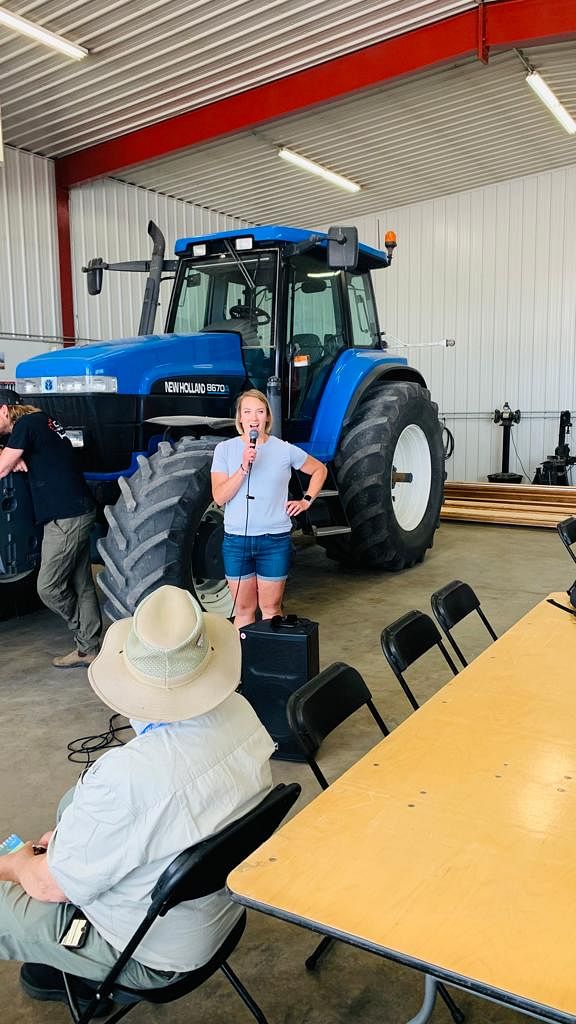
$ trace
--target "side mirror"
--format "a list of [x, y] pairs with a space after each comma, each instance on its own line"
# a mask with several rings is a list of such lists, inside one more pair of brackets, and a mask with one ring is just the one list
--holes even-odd
[[331, 227], [328, 232], [328, 266], [335, 269], [355, 269], [358, 261], [358, 233], [356, 227]]
[[89, 295], [98, 295], [101, 293], [103, 281], [103, 262], [102, 258], [95, 258], [90, 260], [87, 267], [83, 267], [82, 271], [86, 273], [87, 277], [87, 287]]

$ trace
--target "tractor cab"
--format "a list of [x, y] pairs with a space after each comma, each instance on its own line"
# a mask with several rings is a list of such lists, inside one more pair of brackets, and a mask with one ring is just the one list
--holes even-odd
[[339, 356], [350, 347], [382, 348], [370, 273], [373, 268], [389, 266], [393, 245], [386, 254], [357, 243], [351, 228], [330, 230], [345, 241], [296, 229], [281, 227], [263, 227], [178, 241], [175, 251], [180, 258], [166, 325], [167, 334], [192, 335], [203, 331], [214, 335], [230, 331], [240, 336], [243, 363], [249, 385], [266, 392], [271, 377], [281, 382], [282, 436], [291, 441], [308, 441], [323, 389]]

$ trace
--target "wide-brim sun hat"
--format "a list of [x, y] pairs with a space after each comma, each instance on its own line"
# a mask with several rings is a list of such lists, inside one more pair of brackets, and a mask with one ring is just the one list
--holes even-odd
[[89, 681], [94, 691], [106, 705], [127, 717], [142, 721], [159, 722], [177, 721], [197, 717], [212, 710], [225, 700], [239, 685], [241, 669], [241, 649], [237, 628], [224, 617], [204, 612], [189, 592], [174, 586], [165, 585], [150, 594], [138, 605], [133, 616], [113, 623], [106, 633], [100, 653], [88, 668]]

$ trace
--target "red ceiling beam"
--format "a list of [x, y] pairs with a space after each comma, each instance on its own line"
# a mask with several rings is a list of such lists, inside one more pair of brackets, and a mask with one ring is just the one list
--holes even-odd
[[73, 343], [75, 335], [72, 274], [70, 222], [69, 193], [68, 189], [57, 186], [56, 194], [57, 229], [62, 321], [62, 335], [65, 340], [64, 345]]
[[501, 0], [486, 4], [486, 21], [488, 45], [494, 48], [499, 47], [510, 48], [515, 46], [559, 41], [576, 36], [576, 0]]
[[407, 74], [475, 52], [477, 43], [476, 11], [471, 11], [326, 62], [305, 70], [85, 149], [56, 161], [57, 182], [66, 187], [212, 139], [251, 128], [277, 118], [308, 108]]
[[334, 59], [297, 73], [85, 149], [56, 161], [57, 183], [67, 187], [213, 139], [251, 128], [276, 119], [432, 66], [448, 62], [476, 53], [480, 59], [486, 60], [490, 49], [565, 39], [576, 36], [576, 0], [494, 0], [475, 9]]

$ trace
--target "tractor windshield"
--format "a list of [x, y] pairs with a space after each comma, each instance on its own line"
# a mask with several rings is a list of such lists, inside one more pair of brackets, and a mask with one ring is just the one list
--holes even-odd
[[241, 335], [243, 355], [248, 376], [255, 383], [265, 381], [271, 372], [275, 339], [275, 298], [277, 267], [277, 254], [274, 250], [232, 255], [224, 254], [204, 259], [184, 260], [184, 270], [179, 273], [168, 322], [167, 330], [182, 334], [209, 332], [235, 331]]

